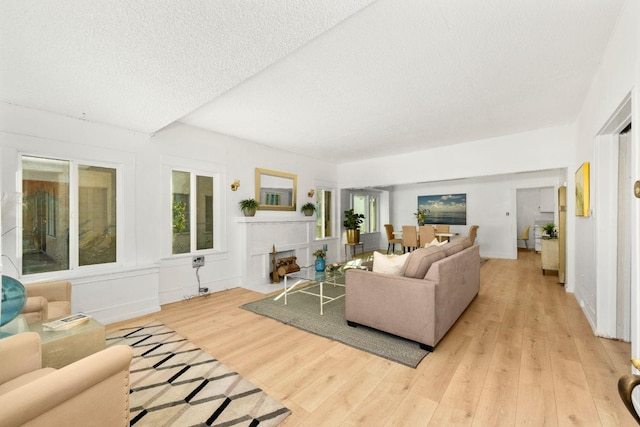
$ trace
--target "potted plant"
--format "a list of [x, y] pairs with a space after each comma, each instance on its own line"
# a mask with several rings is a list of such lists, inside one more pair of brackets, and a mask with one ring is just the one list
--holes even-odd
[[308, 202], [301, 206], [301, 213], [302, 211], [305, 215], [306, 216], [311, 216], [315, 212], [316, 208], [315, 204], [311, 203], [312, 202]]
[[419, 207], [417, 211], [413, 214], [416, 216], [418, 223], [419, 227], [425, 224], [429, 210], [424, 208]]
[[251, 198], [252, 199], [245, 199], [240, 201], [239, 203], [240, 207], [243, 212], [245, 216], [254, 216], [259, 204], [258, 203], [255, 199]]
[[360, 231], [359, 226], [363, 223], [365, 216], [359, 213], [355, 213], [353, 209], [349, 209], [344, 211], [345, 217], [343, 224], [347, 231], [347, 242], [350, 244], [355, 244], [359, 243], [360, 239]]
[[547, 235], [551, 238], [556, 237], [555, 223], [549, 223], [542, 227], [542, 228]]
[[319, 272], [324, 271], [326, 266], [325, 259], [326, 255], [326, 251], [323, 249], [317, 249], [317, 250], [313, 252], [313, 254], [316, 258], [315, 265], [315, 270]]

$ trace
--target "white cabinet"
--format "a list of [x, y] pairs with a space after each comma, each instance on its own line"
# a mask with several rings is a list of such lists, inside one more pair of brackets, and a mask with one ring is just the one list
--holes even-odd
[[540, 212], [555, 212], [556, 208], [554, 187], [544, 187], [540, 189], [539, 194], [540, 200], [540, 204], [539, 208]]
[[535, 247], [535, 251], [539, 253], [540, 251], [541, 253], [541, 239], [544, 233], [542, 229], [542, 225], [540, 225], [536, 224], [535, 226], [534, 224], [534, 231]]

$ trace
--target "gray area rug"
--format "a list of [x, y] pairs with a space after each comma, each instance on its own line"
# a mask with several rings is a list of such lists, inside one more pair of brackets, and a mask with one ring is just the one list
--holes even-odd
[[134, 351], [130, 372], [130, 398], [131, 426], [276, 426], [292, 412], [257, 387], [181, 336], [161, 323], [153, 323], [145, 326], [122, 329], [107, 336], [107, 346], [120, 344], [129, 345]]
[[[311, 333], [331, 339], [404, 365], [415, 368], [429, 352], [420, 348], [418, 343], [363, 326], [353, 327], [348, 326], [344, 316], [344, 297], [324, 305], [324, 316], [320, 315], [319, 297], [300, 293], [296, 293], [288, 296], [288, 305], [284, 306], [284, 297], [277, 300], [272, 296], [253, 302], [245, 304], [241, 308], [263, 315]], [[344, 288], [338, 286], [324, 285], [324, 294], [331, 296], [336, 296], [344, 294]], [[318, 293], [318, 285], [314, 285], [306, 289]]]

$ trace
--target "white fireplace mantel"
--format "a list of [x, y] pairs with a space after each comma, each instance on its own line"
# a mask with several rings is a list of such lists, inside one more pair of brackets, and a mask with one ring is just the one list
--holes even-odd
[[298, 265], [310, 265], [312, 246], [315, 234], [315, 216], [310, 217], [238, 217], [237, 221], [240, 225], [240, 240], [242, 257], [241, 264], [243, 287], [261, 292], [269, 292], [278, 289], [283, 285], [271, 284], [270, 276], [271, 254], [275, 245], [276, 252], [292, 251], [297, 258]]

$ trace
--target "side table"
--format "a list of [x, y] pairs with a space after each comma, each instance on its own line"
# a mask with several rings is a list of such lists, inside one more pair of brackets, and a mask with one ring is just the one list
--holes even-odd
[[[363, 242], [359, 242], [357, 243], [345, 243], [345, 256], [347, 260], [352, 259], [354, 258], [357, 253], [357, 248], [360, 247], [361, 249], [361, 254], [365, 253], [364, 252], [364, 247]], [[351, 257], [349, 257], [349, 248], [351, 248]]]
[[60, 368], [106, 348], [105, 333], [105, 327], [101, 324], [92, 318], [87, 323], [62, 331], [43, 331], [42, 322], [33, 323], [28, 325], [30, 331], [38, 333], [41, 339], [42, 351], [42, 366], [47, 367]]

